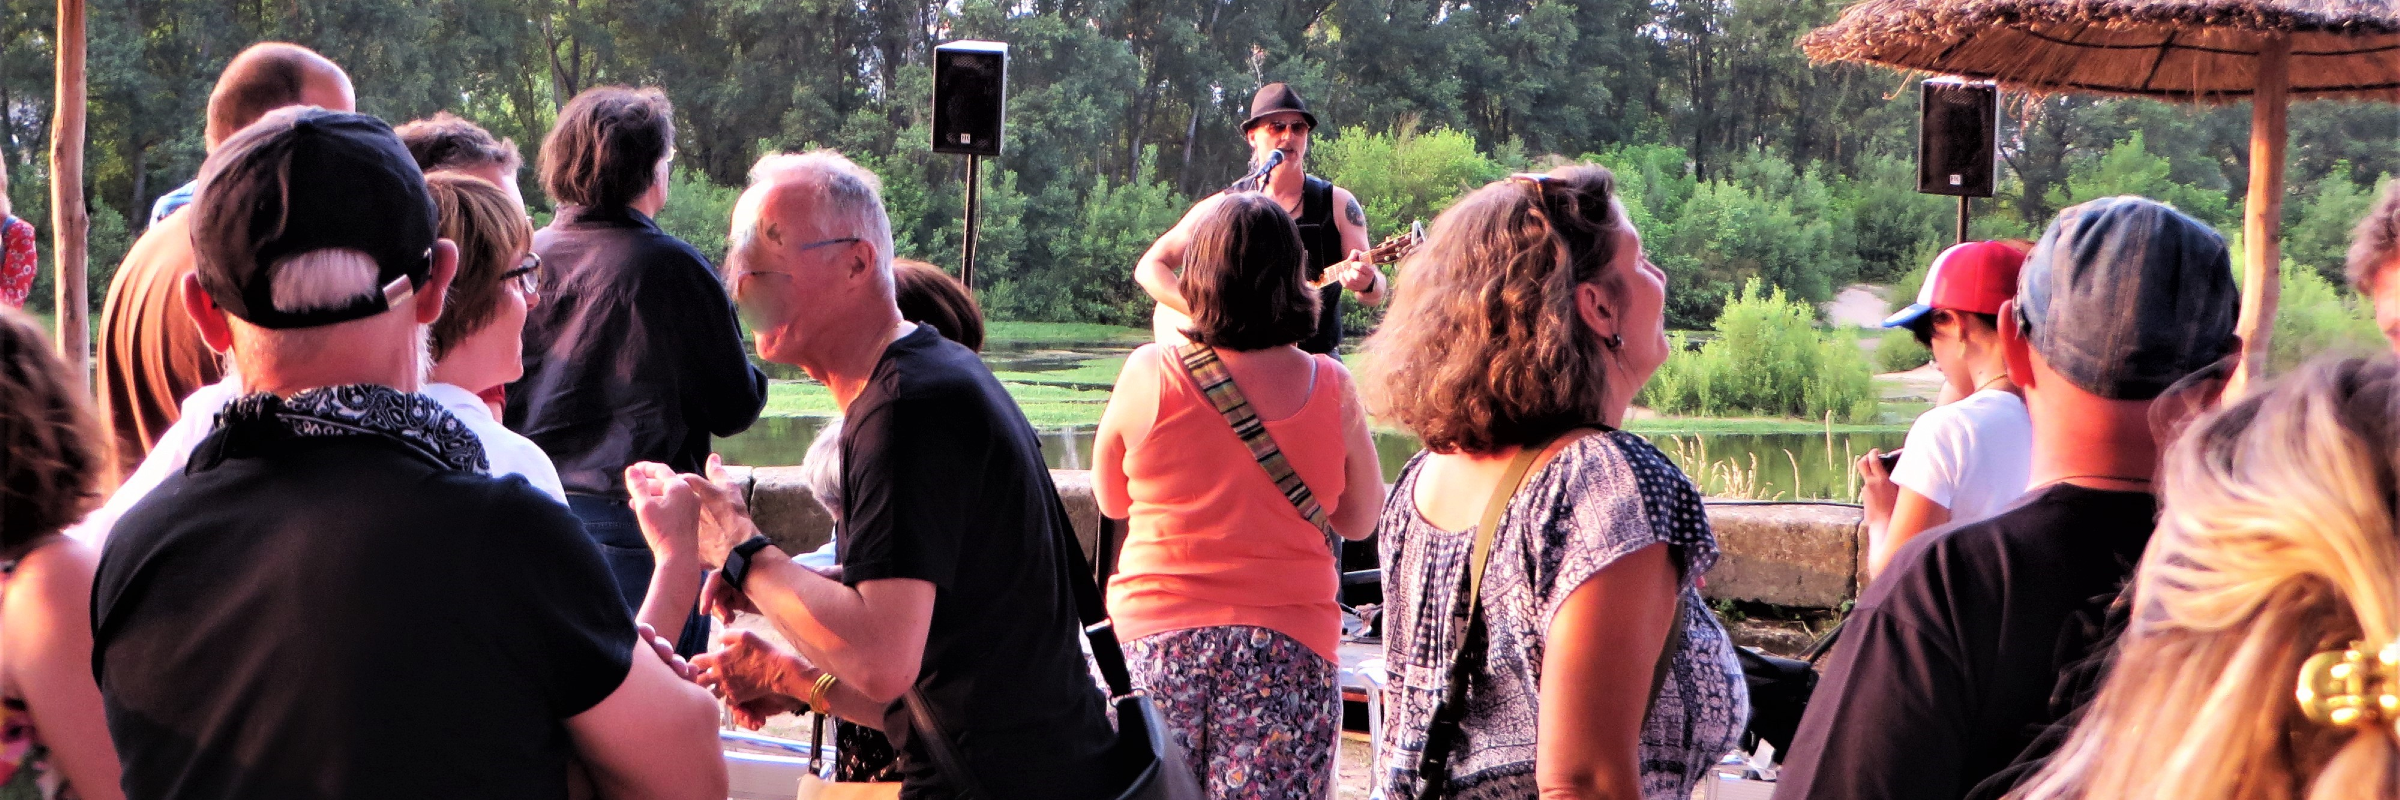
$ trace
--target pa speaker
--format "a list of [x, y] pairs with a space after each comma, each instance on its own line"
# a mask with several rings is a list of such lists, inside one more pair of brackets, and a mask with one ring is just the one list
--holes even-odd
[[1927, 80], [1922, 84], [1921, 123], [1918, 159], [1918, 192], [1967, 197], [1989, 197], [1994, 196], [1997, 148], [1998, 90], [1993, 83], [1949, 80]]
[[994, 157], [1002, 153], [1008, 47], [1005, 43], [985, 41], [959, 41], [939, 45], [934, 50], [933, 137], [932, 149], [936, 152]]

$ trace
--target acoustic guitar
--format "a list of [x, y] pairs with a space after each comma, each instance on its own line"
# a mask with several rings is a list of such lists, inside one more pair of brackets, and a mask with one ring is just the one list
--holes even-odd
[[[1371, 268], [1393, 263], [1405, 258], [1414, 253], [1424, 242], [1423, 222], [1413, 222], [1408, 230], [1391, 236], [1364, 252], [1363, 259]], [[1163, 304], [1156, 304], [1153, 315], [1153, 330], [1156, 341], [1170, 347], [1178, 347], [1190, 342], [1181, 332], [1192, 324], [1189, 316]], [[1329, 277], [1309, 282], [1310, 288], [1322, 290], [1334, 283]], [[1331, 275], [1339, 271], [1348, 260], [1327, 267], [1323, 275]]]

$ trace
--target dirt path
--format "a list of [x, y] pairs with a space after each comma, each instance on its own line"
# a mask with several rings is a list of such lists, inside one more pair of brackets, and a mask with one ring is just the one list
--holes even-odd
[[1829, 322], [1836, 326], [1864, 327], [1877, 325], [1890, 313], [1893, 305], [1883, 297], [1888, 288], [1864, 284], [1854, 284], [1842, 288], [1832, 300], [1822, 305], [1821, 310]]

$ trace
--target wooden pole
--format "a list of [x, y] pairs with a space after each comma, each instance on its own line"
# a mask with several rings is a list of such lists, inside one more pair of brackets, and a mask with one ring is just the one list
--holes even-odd
[[2225, 391], [2228, 402], [2263, 381], [2279, 294], [2280, 232], [2287, 136], [2289, 38], [2278, 34], [2263, 44], [2258, 55], [2250, 143], [2250, 176], [2245, 204], [2243, 292], [2236, 333], [2241, 338], [2242, 357]]
[[56, 84], [50, 159], [51, 217], [54, 257], [57, 272], [55, 306], [59, 356], [89, 386], [91, 345], [89, 341], [87, 273], [88, 215], [84, 206], [83, 173], [87, 89], [86, 64], [86, 5], [84, 0], [59, 0], [57, 5]]

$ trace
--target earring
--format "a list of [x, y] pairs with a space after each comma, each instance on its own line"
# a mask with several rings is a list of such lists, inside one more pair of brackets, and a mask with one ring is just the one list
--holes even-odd
[[1621, 349], [1623, 342], [1621, 334], [1611, 334], [1604, 342], [1609, 349], [1614, 350]]

